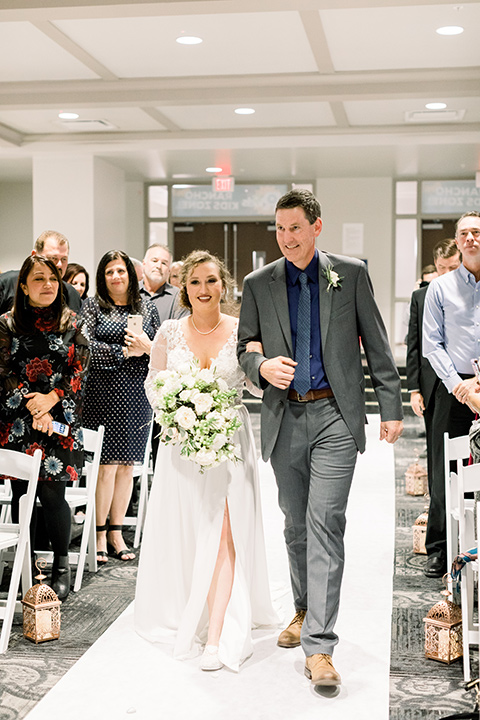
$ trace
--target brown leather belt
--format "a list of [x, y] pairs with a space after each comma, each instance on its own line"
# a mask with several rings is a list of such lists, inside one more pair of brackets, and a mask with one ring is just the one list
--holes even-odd
[[310, 390], [303, 396], [299, 395], [297, 391], [292, 389], [288, 390], [288, 399], [293, 401], [300, 402], [310, 402], [326, 398], [334, 397], [333, 391], [329, 388], [322, 389], [318, 389]]

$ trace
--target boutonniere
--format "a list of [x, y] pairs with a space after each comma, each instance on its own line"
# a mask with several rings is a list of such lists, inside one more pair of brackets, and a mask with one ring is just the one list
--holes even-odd
[[336, 288], [341, 288], [341, 282], [344, 278], [339, 276], [338, 273], [333, 270], [333, 265], [329, 264], [325, 270], [324, 268], [323, 275], [328, 280], [327, 293], [331, 287]]

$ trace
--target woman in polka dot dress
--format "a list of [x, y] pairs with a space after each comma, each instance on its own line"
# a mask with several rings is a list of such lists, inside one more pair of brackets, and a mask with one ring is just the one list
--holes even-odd
[[[133, 465], [143, 460], [152, 414], [144, 389], [144, 383], [148, 370], [151, 342], [160, 324], [157, 308], [150, 301], [141, 299], [134, 267], [130, 259], [124, 252], [113, 250], [106, 253], [100, 261], [96, 276], [96, 295], [83, 303], [81, 314], [85, 319], [91, 343], [91, 366], [87, 384], [84, 411], [84, 426], [95, 429], [101, 424], [106, 426], [96, 493], [97, 561], [101, 563], [107, 562], [108, 554], [125, 561], [134, 559], [135, 555], [127, 548], [122, 536], [122, 526], [133, 487]], [[142, 315], [142, 333], [136, 333], [126, 328], [130, 314]], [[109, 522], [107, 543], [107, 518]]]

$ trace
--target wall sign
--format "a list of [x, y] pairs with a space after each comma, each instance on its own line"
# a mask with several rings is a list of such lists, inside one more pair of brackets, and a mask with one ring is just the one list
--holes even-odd
[[466, 212], [474, 210], [480, 211], [480, 188], [476, 186], [475, 181], [463, 181], [423, 181], [421, 184], [421, 201], [422, 213], [438, 215], [445, 214], [459, 216]]
[[219, 217], [223, 218], [238, 217], [273, 217], [276, 203], [281, 196], [287, 192], [288, 188], [286, 184], [276, 185], [243, 185], [237, 184], [232, 192], [214, 192], [211, 185], [201, 185], [184, 188], [172, 188], [172, 214], [175, 218], [196, 217]]

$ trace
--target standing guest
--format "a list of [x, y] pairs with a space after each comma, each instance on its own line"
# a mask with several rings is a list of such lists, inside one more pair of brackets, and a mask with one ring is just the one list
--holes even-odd
[[[34, 248], [31, 255], [41, 254], [42, 256], [52, 260], [58, 269], [63, 279], [68, 264], [69, 244], [67, 238], [57, 231], [48, 230], [41, 233], [35, 242]], [[18, 275], [18, 271], [8, 271], [0, 275], [0, 314], [7, 312], [13, 305], [17, 285]], [[81, 305], [81, 301], [78, 294], [72, 286], [63, 281], [63, 293], [67, 306], [76, 313], [80, 312]]]
[[178, 319], [187, 315], [189, 311], [178, 303], [178, 288], [174, 288], [168, 281], [170, 272], [171, 254], [166, 246], [157, 243], [152, 245], [147, 250], [143, 262], [143, 280], [140, 284], [140, 294], [154, 303], [157, 308], [161, 324], [167, 319]]
[[[13, 309], [0, 318], [0, 394], [2, 409], [0, 424], [0, 446], [29, 454], [39, 447], [42, 451], [42, 461], [37, 492], [42, 508], [48, 536], [54, 555], [51, 583], [53, 589], [62, 600], [67, 597], [70, 587], [70, 572], [68, 554], [71, 524], [71, 513], [65, 498], [66, 482], [77, 479], [81, 475], [83, 463], [83, 444], [81, 416], [84, 382], [89, 356], [88, 341], [83, 332], [82, 321], [65, 305], [60, 273], [54, 262], [34, 253], [25, 260], [19, 274]], [[25, 481], [12, 480], [12, 516], [14, 522], [18, 522], [18, 502], [28, 487]], [[67, 436], [60, 434], [53, 430], [53, 421], [66, 426]], [[35, 508], [31, 526], [32, 543], [35, 536], [36, 512]]]
[[[443, 447], [443, 434], [434, 442], [434, 435], [438, 424], [435, 420], [435, 396], [440, 381], [428, 360], [422, 354], [422, 333], [425, 298], [429, 283], [425, 281], [421, 287], [413, 292], [411, 300], [409, 326], [407, 338], [407, 352], [406, 363], [407, 385], [410, 395], [410, 403], [415, 414], [424, 419], [426, 435], [428, 483], [430, 496], [432, 495], [434, 473], [440, 473], [440, 478], [444, 477], [443, 462], [443, 452], [438, 452], [439, 447]], [[454, 239], [445, 239], [436, 244], [433, 250], [435, 276], [440, 276], [457, 269], [462, 261]], [[429, 521], [430, 533], [427, 527], [427, 555], [434, 554], [436, 545], [435, 534], [436, 520], [434, 510], [429, 512]], [[424, 571], [425, 575], [436, 577], [438, 570], [432, 569], [428, 559]]]
[[[189, 310], [179, 304], [179, 290], [171, 285], [168, 281], [172, 256], [169, 250], [166, 246], [157, 243], [152, 245], [147, 250], [143, 262], [143, 280], [140, 284], [140, 293], [142, 297], [150, 299], [156, 306], [160, 319], [161, 324], [168, 319], [179, 319], [189, 314]], [[158, 449], [160, 428], [154, 421], [152, 436], [152, 452], [153, 466], [155, 466]]]
[[[100, 259], [96, 275], [96, 296], [85, 300], [82, 309], [91, 343], [92, 363], [86, 390], [84, 420], [84, 426], [95, 429], [100, 425], [106, 426], [96, 492], [97, 560], [101, 563], [107, 562], [108, 554], [125, 561], [134, 559], [134, 553], [126, 547], [122, 534], [122, 527], [132, 490], [133, 476], [133, 464], [143, 461], [152, 413], [144, 389], [152, 340], [159, 325], [158, 313], [154, 305], [140, 298], [137, 275], [130, 259], [123, 251], [111, 250]], [[128, 318], [131, 314], [140, 315], [141, 333], [127, 328]], [[107, 518], [109, 522], [107, 545]]]
[[138, 281], [140, 282], [143, 278], [143, 263], [139, 259], [132, 257], [130, 257], [131, 261], [134, 266]]
[[[285, 533], [296, 614], [290, 626], [279, 635], [278, 645], [290, 648], [301, 644], [306, 656], [305, 675], [316, 685], [338, 686], [341, 681], [331, 657], [338, 638], [334, 631], [338, 611], [344, 559], [345, 512], [357, 454], [365, 450], [365, 383], [359, 343], [361, 338], [381, 414], [380, 439], [393, 444], [402, 432], [402, 410], [400, 382], [381, 317], [373, 296], [372, 286], [364, 263], [356, 259], [316, 251], [315, 241], [322, 229], [320, 204], [311, 192], [294, 189], [279, 200], [276, 207], [277, 242], [284, 257], [248, 275], [244, 280], [239, 328], [238, 356], [242, 367], [254, 384], [264, 389], [261, 416], [262, 455], [265, 461], [270, 458], [279, 490], [279, 504], [285, 516]], [[247, 346], [250, 341], [261, 342], [263, 352], [249, 352]]]
[[174, 287], [181, 288], [181, 274], [183, 263], [182, 261], [176, 261], [171, 264], [170, 268], [169, 283]]
[[75, 288], [79, 294], [82, 301], [88, 296], [89, 284], [89, 276], [87, 271], [82, 265], [75, 263], [69, 263], [64, 276], [64, 280]]
[[443, 436], [446, 431], [451, 438], [468, 434], [474, 415], [467, 403], [470, 390], [477, 385], [470, 360], [479, 354], [480, 335], [478, 331], [480, 320], [478, 293], [480, 289], [480, 213], [473, 211], [463, 215], [457, 222], [455, 241], [463, 260], [458, 268], [441, 276], [430, 283], [425, 299], [423, 330], [423, 352], [440, 380], [435, 397], [435, 405], [433, 454], [438, 464], [434, 470], [426, 539], [428, 557], [424, 572], [429, 577], [441, 577], [446, 571], [446, 520]]
[[[251, 625], [278, 624], [271, 603], [268, 584], [255, 448], [248, 412], [239, 403], [238, 410], [242, 425], [234, 437], [242, 460], [237, 463], [227, 461], [202, 473], [199, 466], [181, 456], [179, 446], [161, 445], [149, 502], [139, 565], [135, 604], [135, 625], [138, 633], [152, 642], [170, 642], [174, 644], [174, 657], [181, 659], [194, 655], [198, 639], [206, 643], [200, 663], [202, 671], [217, 670], [224, 665], [236, 671], [252, 651]], [[174, 370], [183, 365], [198, 362], [201, 368], [216, 368], [218, 375], [241, 395], [245, 380], [236, 358], [237, 319], [227, 314], [229, 296], [233, 284], [226, 268], [218, 258], [205, 251], [195, 251], [186, 258], [182, 276], [181, 302], [192, 314], [179, 321], [165, 321], [155, 339], [146, 388], [153, 405], [155, 400], [153, 381], [159, 370]]]

